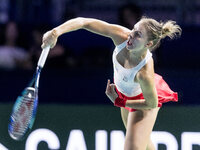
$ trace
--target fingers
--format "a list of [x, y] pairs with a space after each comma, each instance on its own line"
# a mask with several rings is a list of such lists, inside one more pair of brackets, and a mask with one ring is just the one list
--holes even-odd
[[108, 78], [106, 89], [106, 94], [109, 94], [115, 92], [115, 84], [111, 83], [113, 84], [111, 84], [109, 79]]
[[41, 46], [42, 50], [43, 49], [49, 45], [46, 39], [45, 40], [43, 36], [43, 42]]
[[115, 84], [110, 84], [111, 90], [113, 92], [115, 92]]
[[110, 80], [108, 79], [106, 88], [106, 92], [104, 93], [109, 94], [110, 90]]
[[42, 42], [42, 46], [41, 46], [43, 50], [47, 45], [49, 43], [47, 42], [50, 36], [49, 33], [49, 31], [47, 32], [43, 35]]
[[55, 43], [51, 44], [45, 41], [44, 41], [42, 45], [41, 46], [42, 50], [43, 49], [48, 46], [50, 46], [50, 48], [53, 48], [55, 45]]
[[57, 37], [53, 31], [50, 31], [46, 32], [43, 36], [42, 42], [43, 42], [41, 46], [42, 48], [43, 49], [48, 46], [50, 46], [52, 49], [54, 47], [57, 41]]
[[47, 44], [43, 42], [42, 46], [41, 47], [43, 50], [45, 48]]
[[108, 78], [107, 85], [107, 90], [110, 86], [110, 80]]
[[111, 81], [108, 79], [106, 88], [106, 92], [105, 93], [110, 100], [114, 103], [115, 100], [118, 96], [117, 92], [115, 90], [115, 84], [109, 82]]

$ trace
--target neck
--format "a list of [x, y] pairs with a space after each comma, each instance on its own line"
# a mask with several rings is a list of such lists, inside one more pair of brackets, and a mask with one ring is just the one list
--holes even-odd
[[127, 58], [130, 60], [134, 60], [139, 62], [145, 58], [147, 53], [147, 50], [149, 49], [142, 49], [144, 50], [134, 51], [127, 51]]

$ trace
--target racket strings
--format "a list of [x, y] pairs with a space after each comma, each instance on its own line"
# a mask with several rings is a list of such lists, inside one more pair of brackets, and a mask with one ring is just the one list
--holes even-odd
[[14, 105], [12, 113], [10, 118], [10, 122], [8, 126], [8, 131], [11, 137], [16, 140], [19, 140], [23, 138], [28, 130], [32, 128], [35, 118], [37, 109], [38, 101], [38, 92], [40, 73], [42, 68], [41, 67], [37, 67], [36, 74], [35, 72], [34, 76], [26, 89], [24, 89], [20, 96], [17, 99]]
[[[12, 135], [15, 137], [23, 136], [29, 126], [30, 121], [32, 120], [32, 116], [34, 108], [35, 98], [36, 96], [29, 97], [25, 94], [24, 96], [20, 97], [19, 103], [17, 104], [16, 109], [12, 115], [12, 120], [13, 120], [11, 124], [12, 128]], [[26, 93], [28, 93], [27, 91]]]

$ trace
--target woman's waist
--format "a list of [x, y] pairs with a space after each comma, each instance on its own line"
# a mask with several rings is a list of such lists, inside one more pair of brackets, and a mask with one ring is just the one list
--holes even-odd
[[118, 91], [125, 95], [129, 97], [132, 97], [142, 93], [142, 91], [140, 87], [141, 86], [132, 86], [128, 85], [130, 86], [123, 84], [117, 84], [117, 82], [115, 82], [115, 85]]

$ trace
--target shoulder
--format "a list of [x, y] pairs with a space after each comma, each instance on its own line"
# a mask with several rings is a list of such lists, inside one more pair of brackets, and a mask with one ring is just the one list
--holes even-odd
[[126, 40], [127, 40], [129, 35], [131, 31], [131, 30], [125, 27], [119, 25], [113, 24], [112, 26], [114, 30], [115, 33], [111, 36], [113, 41], [115, 45], [116, 46], [122, 43]]

